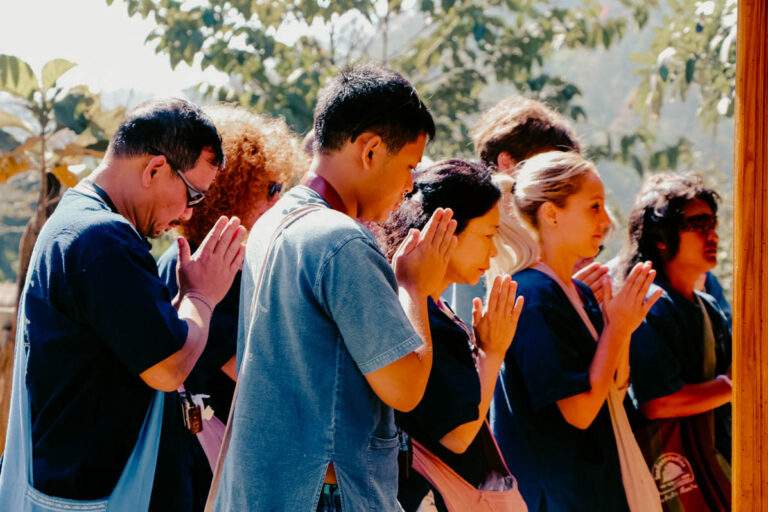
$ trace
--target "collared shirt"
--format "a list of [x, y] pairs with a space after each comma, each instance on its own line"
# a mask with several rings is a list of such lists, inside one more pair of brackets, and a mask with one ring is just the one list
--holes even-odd
[[[216, 499], [216, 511], [253, 510], [307, 511], [315, 509], [329, 462], [334, 465], [344, 510], [400, 510], [396, 500], [398, 440], [392, 410], [375, 395], [364, 375], [386, 366], [423, 345], [400, 306], [394, 273], [369, 232], [352, 218], [331, 209], [315, 191], [300, 185], [283, 196], [254, 226], [248, 239], [241, 289], [241, 315], [238, 332], [239, 385], [233, 413], [231, 438]], [[322, 206], [282, 230], [266, 263], [265, 250], [277, 226], [288, 213], [309, 202]], [[262, 289], [257, 292], [255, 281], [264, 264], [268, 264]]]
[[182, 348], [188, 329], [171, 305], [168, 291], [157, 275], [157, 268], [146, 241], [125, 218], [118, 214], [106, 193], [87, 181], [66, 192], [56, 210], [44, 226], [34, 248], [27, 277], [22, 329], [29, 356], [26, 381], [30, 399], [32, 425], [34, 484], [38, 490], [55, 496], [79, 499], [102, 498], [111, 493], [135, 444], [153, 392], [138, 375]]

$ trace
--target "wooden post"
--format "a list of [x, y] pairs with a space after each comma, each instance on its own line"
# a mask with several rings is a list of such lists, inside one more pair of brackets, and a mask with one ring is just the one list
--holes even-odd
[[768, 511], [768, 137], [768, 6], [768, 0], [738, 0], [738, 26], [734, 182], [734, 402], [733, 499], [736, 512]]

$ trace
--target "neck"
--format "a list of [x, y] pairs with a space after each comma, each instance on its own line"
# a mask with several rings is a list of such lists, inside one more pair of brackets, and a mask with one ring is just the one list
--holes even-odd
[[678, 293], [689, 300], [693, 301], [695, 296], [696, 283], [702, 275], [701, 271], [682, 268], [675, 268], [674, 265], [669, 264], [664, 268], [666, 280], [671, 288]]
[[359, 213], [358, 203], [356, 198], [355, 189], [355, 182], [349, 175], [350, 161], [349, 163], [342, 152], [328, 154], [316, 153], [312, 161], [309, 172], [325, 179], [333, 188], [339, 196], [344, 206], [343, 213], [353, 218], [357, 218]]
[[438, 289], [429, 295], [436, 303], [440, 301], [442, 296], [452, 283], [452, 281], [445, 279]]
[[124, 217], [141, 233], [142, 232], [138, 223], [138, 215], [134, 203], [128, 200], [132, 184], [127, 182], [128, 177], [134, 176], [130, 169], [124, 168], [113, 160], [105, 159], [100, 165], [89, 177], [92, 182], [105, 191], [113, 203], [118, 213]]
[[572, 281], [572, 276], [578, 256], [567, 253], [552, 243], [548, 243], [543, 239], [540, 246], [541, 250], [541, 261], [551, 268], [560, 279], [567, 286], [573, 286]]

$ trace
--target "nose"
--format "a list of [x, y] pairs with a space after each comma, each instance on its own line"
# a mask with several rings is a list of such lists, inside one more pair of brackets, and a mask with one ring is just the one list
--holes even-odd
[[496, 243], [495, 239], [491, 241], [491, 247], [489, 253], [489, 259], [493, 258], [497, 255], [498, 251]]

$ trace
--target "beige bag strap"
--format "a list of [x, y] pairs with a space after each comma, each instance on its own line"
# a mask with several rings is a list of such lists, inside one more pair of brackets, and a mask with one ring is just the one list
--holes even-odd
[[[271, 237], [264, 255], [264, 259], [257, 276], [250, 308], [251, 320], [247, 328], [246, 344], [250, 342], [252, 331], [257, 318], [258, 299], [261, 291], [270, 257], [274, 249], [277, 240], [285, 229], [308, 213], [324, 208], [324, 206], [315, 203], [301, 206], [287, 214], [274, 230]], [[205, 508], [206, 512], [213, 511], [224, 462], [228, 451], [231, 434], [232, 423], [240, 385], [240, 380], [238, 377], [234, 391], [227, 423], [212, 480]], [[247, 358], [244, 358], [240, 366], [246, 365]], [[241, 311], [240, 315], [246, 313]]]
[[[618, 386], [614, 383], [611, 387], [606, 399], [608, 406], [613, 430], [618, 453], [624, 489], [629, 507], [632, 512], [662, 512], [661, 499], [655, 482], [646, 463], [630, 425], [622, 400], [623, 394], [618, 390]], [[597, 343], [598, 334], [587, 314], [581, 299], [572, 288], [568, 288], [549, 266], [541, 262], [533, 267], [551, 277], [562, 289]]]

